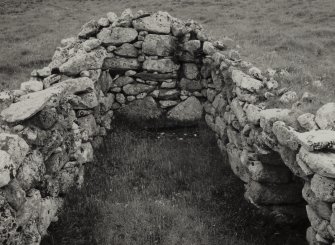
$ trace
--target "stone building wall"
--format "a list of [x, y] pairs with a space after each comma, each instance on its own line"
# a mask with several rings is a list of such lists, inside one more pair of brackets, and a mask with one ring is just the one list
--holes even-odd
[[[119, 18], [112, 12], [97, 21], [93, 20], [85, 24], [77, 37], [62, 40], [62, 46], [57, 49], [49, 66], [32, 72], [30, 80], [22, 83], [19, 90], [0, 92], [1, 127], [0, 133], [0, 241], [4, 244], [38, 244], [51, 222], [56, 221], [65, 195], [72, 186], [80, 187], [84, 180], [84, 167], [93, 160], [93, 149], [99, 146], [110, 128], [112, 120], [124, 118], [145, 127], [165, 127], [195, 124], [204, 118], [211, 129], [216, 133], [219, 148], [228, 154], [232, 171], [246, 184], [245, 198], [266, 213], [272, 215], [275, 221], [283, 223], [294, 222], [307, 215], [312, 225], [307, 231], [307, 238], [311, 244], [333, 244], [335, 236], [335, 215], [332, 210], [332, 205], [335, 200], [335, 156], [332, 152], [335, 142], [335, 103], [323, 105], [315, 114], [305, 113], [302, 105], [314, 99], [306, 93], [301, 99], [294, 92], [279, 88], [275, 78], [283, 74], [272, 70], [263, 72], [241, 59], [236, 51], [228, 49], [224, 42], [214, 41], [207, 35], [199, 24], [193, 21], [181, 21], [164, 12], [151, 14], [140, 11], [134, 14], [127, 8]], [[274, 100], [283, 105], [294, 103], [292, 107], [287, 109], [273, 108]]]

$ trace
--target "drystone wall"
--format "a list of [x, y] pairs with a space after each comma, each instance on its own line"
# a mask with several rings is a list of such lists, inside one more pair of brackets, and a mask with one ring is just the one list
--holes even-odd
[[[151, 14], [140, 11], [134, 14], [128, 8], [119, 17], [111, 12], [105, 17], [85, 23], [77, 37], [62, 40], [62, 46], [57, 49], [48, 67], [33, 71], [30, 80], [22, 83], [19, 90], [0, 92], [1, 127], [0, 132], [0, 240], [3, 244], [39, 244], [50, 223], [57, 220], [65, 194], [73, 187], [78, 188], [84, 182], [84, 166], [93, 161], [93, 149], [99, 146], [114, 120], [124, 118], [145, 127], [165, 127], [195, 124], [204, 118], [216, 134], [219, 147], [223, 153], [227, 152], [232, 170], [245, 183], [246, 189], [245, 198], [266, 213], [272, 215], [277, 222], [294, 222], [307, 215], [312, 226], [307, 230], [307, 239], [310, 244], [332, 244], [335, 239], [335, 211], [331, 208], [335, 200], [335, 155], [333, 151], [335, 140], [335, 102], [324, 105], [315, 114], [305, 113], [300, 105], [314, 99], [306, 93], [301, 99], [294, 92], [279, 88], [275, 78], [283, 73], [272, 70], [263, 73], [248, 62], [241, 61], [237, 51], [227, 49], [225, 42], [211, 40], [198, 23], [191, 21], [181, 21], [164, 12]], [[294, 102], [293, 106], [287, 109], [272, 108], [269, 100], [284, 104]]]

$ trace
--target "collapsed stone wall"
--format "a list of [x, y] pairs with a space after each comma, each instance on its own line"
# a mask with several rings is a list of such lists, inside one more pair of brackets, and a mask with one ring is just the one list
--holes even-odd
[[[236, 51], [227, 49], [225, 43], [211, 40], [198, 23], [191, 21], [181, 21], [164, 12], [151, 14], [140, 11], [134, 14], [128, 8], [119, 18], [113, 12], [97, 21], [93, 20], [85, 24], [77, 37], [62, 40], [62, 47], [58, 47], [49, 66], [32, 72], [31, 80], [22, 83], [19, 90], [0, 92], [1, 127], [0, 132], [0, 241], [4, 244], [38, 244], [52, 221], [56, 221], [64, 196], [73, 185], [79, 187], [83, 181], [85, 165], [93, 160], [93, 149], [99, 146], [110, 128], [112, 121], [122, 117], [147, 127], [160, 127], [196, 124], [202, 118], [204, 109], [206, 122], [216, 133], [220, 149], [228, 154], [232, 170], [246, 185], [245, 198], [268, 214], [273, 215], [278, 222], [292, 222], [305, 215], [303, 198], [308, 204], [306, 211], [312, 226], [307, 230], [307, 238], [311, 244], [325, 243], [330, 245], [335, 239], [335, 221], [331, 203], [335, 202], [334, 159], [332, 151], [334, 143], [334, 103], [322, 106], [315, 115], [303, 112], [299, 107], [300, 102], [294, 92], [278, 88], [275, 70], [263, 74], [260, 70], [241, 60]], [[291, 109], [270, 108], [269, 99], [283, 103], [297, 101]], [[301, 100], [307, 101], [311, 99], [307, 94]]]

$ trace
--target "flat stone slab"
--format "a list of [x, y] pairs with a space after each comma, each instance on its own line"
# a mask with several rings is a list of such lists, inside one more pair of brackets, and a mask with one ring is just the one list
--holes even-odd
[[150, 85], [142, 84], [138, 83], [140, 84], [128, 84], [123, 87], [123, 91], [128, 95], [137, 95], [144, 92], [150, 92], [154, 90], [155, 88], [155, 87]]
[[101, 67], [105, 70], [109, 69], [116, 70], [138, 70], [140, 67], [140, 65], [137, 59], [133, 58], [127, 58], [109, 57], [111, 58], [106, 58], [104, 61], [103, 67]]
[[97, 37], [103, 44], [112, 45], [120, 45], [126, 43], [132, 42], [133, 41], [137, 38], [138, 34], [138, 32], [132, 28], [131, 28], [114, 27], [112, 30], [105, 28], [99, 33], [98, 32]]
[[232, 79], [235, 84], [239, 87], [243, 89], [247, 90], [251, 92], [259, 92], [259, 90], [263, 87], [263, 83], [260, 81], [255, 79], [250, 76], [247, 75], [241, 71], [237, 70], [233, 70], [232, 73]]
[[313, 131], [306, 132], [304, 133], [300, 133], [296, 134], [296, 137], [299, 142], [305, 148], [309, 151], [315, 151], [325, 149], [334, 149], [335, 141], [335, 131], [329, 130], [315, 130]]
[[311, 152], [306, 149], [302, 147], [299, 152], [299, 157], [312, 171], [321, 175], [322, 176], [326, 177], [335, 178], [335, 153], [326, 152], [328, 153], [320, 152]]
[[2, 111], [0, 115], [7, 122], [12, 123], [22, 121], [30, 118], [43, 109], [51, 99], [60, 96], [65, 90], [67, 86], [55, 86], [44, 90], [32, 93], [27, 95], [20, 101], [12, 104], [7, 108]]
[[164, 35], [148, 34], [145, 38], [145, 39], [142, 46], [143, 53], [147, 55], [158, 56], [172, 56], [176, 48], [176, 38], [172, 36], [168, 35]]
[[140, 78], [144, 80], [157, 81], [165, 81], [165, 80], [177, 78], [177, 75], [175, 74], [157, 74], [146, 72], [141, 72], [134, 75], [135, 78]]
[[163, 34], [169, 34], [171, 29], [171, 18], [168, 13], [163, 12], [159, 12], [150, 16], [134, 20], [132, 23], [135, 29], [139, 31], [146, 31], [154, 33]]
[[90, 70], [101, 69], [102, 66], [104, 61], [107, 54], [107, 51], [103, 48], [99, 48], [95, 49], [90, 52], [79, 52], [59, 67], [59, 71], [63, 74], [70, 76], [72, 76], [80, 74], [80, 72]]
[[144, 69], [148, 71], [164, 73], [169, 73], [176, 72], [180, 67], [180, 65], [175, 63], [170, 59], [165, 59], [153, 60], [147, 59], [149, 60], [145, 60], [143, 64], [143, 69]]

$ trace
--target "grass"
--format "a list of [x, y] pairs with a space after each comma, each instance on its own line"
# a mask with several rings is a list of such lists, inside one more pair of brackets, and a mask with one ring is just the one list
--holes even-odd
[[108, 136], [98, 154], [94, 163], [87, 166], [84, 186], [80, 191], [74, 190], [67, 196], [64, 210], [58, 222], [50, 227], [50, 236], [43, 240], [43, 245], [53, 245], [72, 244], [76, 245], [93, 244], [105, 245], [110, 244], [144, 245], [157, 244], [175, 245], [179, 244], [188, 245], [194, 244], [201, 245], [229, 245], [304, 244], [304, 237], [305, 227], [296, 228], [292, 227], [277, 227], [269, 220], [260, 217], [256, 210], [243, 199], [243, 184], [232, 173], [228, 164], [217, 148], [215, 138], [212, 132], [205, 128], [185, 129], [163, 132], [133, 130], [120, 126]]
[[[135, 11], [141, 9], [152, 11], [162, 10], [169, 11], [172, 15], [184, 19], [192, 18], [204, 24], [206, 28], [214, 37], [219, 38], [226, 36], [233, 38], [240, 47], [243, 58], [264, 69], [269, 67], [289, 70], [290, 76], [282, 83], [301, 94], [305, 91], [311, 91], [320, 97], [323, 102], [331, 101], [335, 94], [334, 84], [335, 76], [335, 31], [333, 27], [335, 23], [335, 5], [333, 0], [221, 0], [168, 0], [164, 1], [146, 0], [135, 1], [127, 0], [118, 1], [114, 0], [3, 0], [0, 4], [0, 87], [9, 89], [18, 88], [19, 84], [28, 79], [32, 69], [42, 67], [48, 63], [55, 49], [63, 38], [75, 35], [79, 31], [82, 24], [93, 18], [103, 17], [107, 11], [113, 11], [119, 14], [126, 8], [131, 8]], [[323, 88], [316, 88], [311, 85], [313, 80], [322, 80]]]

